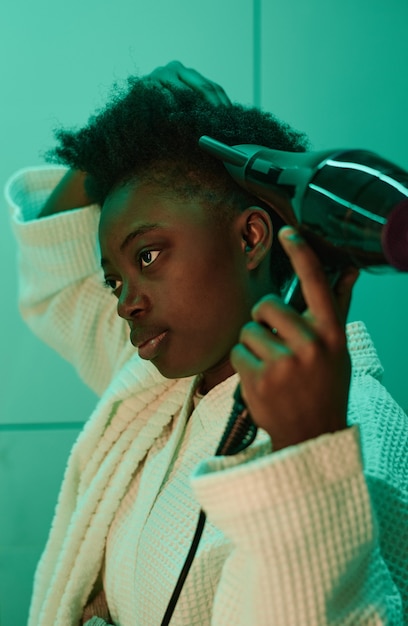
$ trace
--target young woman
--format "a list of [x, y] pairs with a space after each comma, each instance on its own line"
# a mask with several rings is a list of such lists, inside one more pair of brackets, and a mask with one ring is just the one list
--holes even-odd
[[[407, 605], [407, 534], [402, 531], [407, 515], [407, 463], [401, 452], [407, 444], [406, 417], [379, 383], [382, 368], [362, 323], [345, 326], [356, 270], [347, 270], [332, 293], [316, 256], [293, 229], [284, 227], [274, 212], [234, 184], [221, 163], [199, 150], [198, 139], [203, 133], [230, 144], [253, 143], [293, 151], [306, 149], [306, 138], [266, 113], [230, 104], [223, 90], [177, 62], [134, 81], [80, 132], [60, 131], [54, 157], [70, 168], [19, 172], [9, 185], [8, 194], [22, 256], [21, 293], [23, 315], [33, 329], [72, 363], [101, 399], [71, 453], [48, 543], [37, 570], [29, 626], [67, 626], [81, 623], [138, 626], [161, 624], [193, 537], [200, 508], [208, 515], [203, 535], [171, 621], [172, 625], [244, 625], [403, 624]], [[214, 456], [229, 415], [237, 382], [258, 431], [255, 442], [234, 456]], [[302, 316], [278, 298], [293, 269], [299, 277], [308, 310]]]

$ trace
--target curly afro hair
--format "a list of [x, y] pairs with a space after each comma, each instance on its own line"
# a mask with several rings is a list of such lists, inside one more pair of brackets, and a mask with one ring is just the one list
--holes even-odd
[[[237, 185], [230, 176], [221, 162], [200, 149], [197, 141], [204, 134], [230, 145], [248, 143], [289, 151], [304, 152], [308, 144], [306, 136], [280, 121], [271, 114], [237, 104], [229, 106], [215, 106], [204, 100], [200, 94], [190, 89], [177, 88], [169, 84], [164, 86], [149, 79], [131, 77], [124, 90], [117, 87], [106, 107], [90, 118], [86, 126], [78, 130], [59, 129], [54, 132], [59, 144], [47, 154], [48, 159], [88, 173], [86, 184], [89, 195], [102, 206], [108, 195], [116, 188], [132, 181], [152, 182], [183, 198], [197, 198], [204, 202], [222, 224], [237, 212], [251, 205], [262, 205], [270, 214], [276, 231], [284, 224], [276, 213]], [[275, 288], [279, 291], [291, 274], [291, 267], [276, 237], [271, 256], [271, 272]]]

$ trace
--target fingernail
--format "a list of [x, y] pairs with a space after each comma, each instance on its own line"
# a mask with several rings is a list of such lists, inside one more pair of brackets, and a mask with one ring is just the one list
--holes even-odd
[[295, 243], [302, 243], [305, 241], [304, 240], [301, 236], [298, 231], [291, 226], [285, 226], [280, 229], [279, 234], [282, 237], [290, 242]]

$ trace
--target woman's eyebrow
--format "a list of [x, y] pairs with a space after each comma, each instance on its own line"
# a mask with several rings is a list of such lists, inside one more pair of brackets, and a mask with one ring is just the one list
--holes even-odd
[[[158, 228], [162, 227], [162, 224], [156, 223], [144, 223], [139, 226], [126, 235], [123, 241], [120, 245], [120, 251], [124, 252], [126, 248], [134, 239]], [[102, 268], [108, 264], [109, 260], [102, 257], [101, 260], [101, 264]]]
[[138, 237], [158, 228], [161, 226], [159, 223], [146, 223], [141, 225], [137, 228], [129, 233], [122, 242], [120, 246], [120, 251], [124, 251], [131, 241]]

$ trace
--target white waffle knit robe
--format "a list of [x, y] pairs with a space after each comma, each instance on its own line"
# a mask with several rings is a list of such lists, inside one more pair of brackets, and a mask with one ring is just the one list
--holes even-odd
[[74, 365], [85, 383], [101, 396], [99, 402], [75, 444], [69, 458], [49, 538], [36, 573], [29, 626], [77, 626], [96, 580], [102, 573], [112, 618], [117, 626], [159, 626], [188, 549], [201, 505], [209, 516], [202, 542], [171, 622], [172, 626], [352, 626], [408, 623], [408, 503], [408, 420], [380, 383], [382, 368], [363, 323], [348, 324], [347, 333], [353, 369], [348, 416], [350, 428], [273, 453], [269, 437], [261, 431], [251, 448], [234, 457], [213, 457], [231, 407], [236, 375], [216, 387], [193, 408], [194, 379], [165, 380], [151, 364], [140, 360], [130, 343], [126, 324], [117, 316], [115, 300], [101, 284], [96, 235], [99, 214], [97, 206], [74, 210], [39, 220], [35, 219], [44, 201], [65, 171], [60, 168], [36, 168], [16, 173], [5, 190], [19, 247], [21, 313], [34, 332]]

